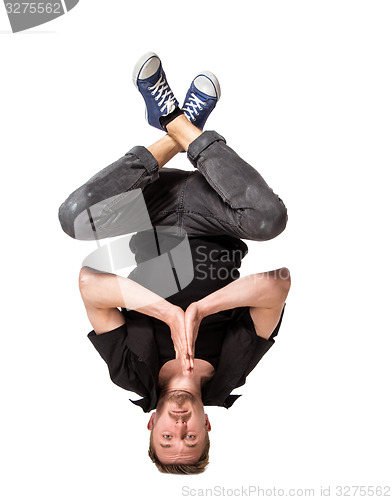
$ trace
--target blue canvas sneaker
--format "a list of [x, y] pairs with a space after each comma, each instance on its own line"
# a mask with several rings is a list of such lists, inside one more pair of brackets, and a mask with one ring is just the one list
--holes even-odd
[[198, 128], [202, 131], [207, 119], [214, 108], [221, 95], [220, 85], [216, 76], [207, 70], [198, 74], [193, 80], [189, 89], [188, 89], [182, 109], [186, 117]]
[[153, 52], [148, 52], [139, 59], [133, 71], [133, 82], [142, 95], [146, 104], [146, 118], [149, 124], [156, 128], [163, 130], [160, 122], [160, 118], [169, 114], [179, 107], [179, 103], [174, 96], [172, 91], [166, 79], [165, 73], [162, 67], [161, 59]]

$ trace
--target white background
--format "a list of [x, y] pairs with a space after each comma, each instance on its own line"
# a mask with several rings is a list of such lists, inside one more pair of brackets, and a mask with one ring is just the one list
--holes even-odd
[[[20, 34], [12, 34], [4, 8], [0, 6], [1, 244], [2, 315], [1, 320], [1, 452], [4, 457], [1, 485], [4, 500], [183, 498], [190, 488], [237, 488], [253, 485], [265, 488], [316, 488], [331, 486], [331, 498], [337, 485], [391, 485], [391, 332], [390, 313], [391, 278], [390, 193], [392, 101], [391, 94], [392, 7], [390, 2], [376, 1], [180, 1], [82, 0], [73, 11], [50, 23]], [[292, 273], [292, 286], [285, 316], [276, 344], [237, 393], [244, 394], [231, 409], [207, 408], [212, 425], [210, 465], [203, 475], [190, 477], [161, 475], [147, 458], [147, 416], [128, 401], [129, 394], [111, 383], [104, 363], [85, 336], [90, 328], [78, 293], [77, 276], [82, 261], [95, 244], [74, 241], [62, 232], [57, 217], [58, 207], [73, 189], [137, 144], [149, 145], [162, 135], [144, 121], [144, 102], [130, 81], [134, 62], [149, 49], [161, 55], [170, 84], [181, 102], [192, 78], [203, 68], [215, 72], [221, 81], [222, 97], [207, 126], [217, 130], [238, 153], [257, 168], [289, 208], [289, 222], [285, 233], [269, 243], [249, 243], [250, 252], [243, 265], [244, 274], [288, 266]], [[189, 168], [183, 154], [171, 165]]]

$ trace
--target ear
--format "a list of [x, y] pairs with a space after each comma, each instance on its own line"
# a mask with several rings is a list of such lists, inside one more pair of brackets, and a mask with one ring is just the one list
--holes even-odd
[[148, 422], [147, 427], [148, 430], [152, 430], [152, 429], [154, 425], [155, 413], [156, 412], [152, 413]]
[[206, 413], [205, 415], [205, 423], [208, 431], [211, 431], [211, 425], [209, 421], [208, 415]]

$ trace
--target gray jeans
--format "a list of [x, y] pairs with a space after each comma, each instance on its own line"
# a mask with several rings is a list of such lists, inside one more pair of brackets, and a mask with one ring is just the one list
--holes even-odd
[[238, 156], [226, 143], [225, 139], [214, 131], [206, 131], [189, 145], [188, 158], [196, 170], [192, 171], [164, 168], [158, 172], [158, 162], [145, 147], [137, 146], [116, 162], [102, 170], [70, 195], [59, 208], [59, 220], [64, 231], [73, 238], [84, 240], [100, 239], [140, 231], [152, 226], [170, 226], [177, 236], [228, 235], [239, 238], [261, 241], [274, 238], [284, 230], [287, 222], [287, 211], [282, 201], [271, 189], [257, 171]]

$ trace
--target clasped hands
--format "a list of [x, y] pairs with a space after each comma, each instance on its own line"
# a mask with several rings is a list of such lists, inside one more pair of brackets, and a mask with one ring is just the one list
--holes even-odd
[[195, 345], [201, 321], [203, 318], [200, 308], [197, 302], [194, 302], [189, 305], [185, 312], [180, 307], [174, 306], [171, 312], [170, 318], [167, 324], [170, 327], [171, 335], [177, 360], [178, 358], [181, 362], [182, 370], [184, 375], [193, 373], [194, 364], [194, 357]]

